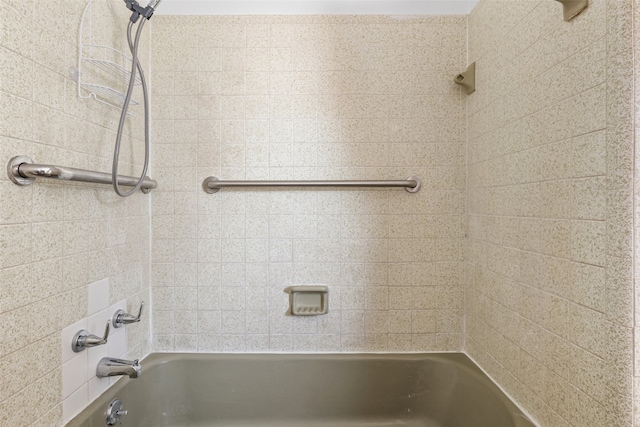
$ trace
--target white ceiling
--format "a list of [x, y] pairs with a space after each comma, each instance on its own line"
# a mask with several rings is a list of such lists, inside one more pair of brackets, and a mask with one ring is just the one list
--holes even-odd
[[479, 0], [379, 0], [375, 1], [359, 0], [163, 0], [158, 9], [157, 14], [162, 15], [287, 15], [330, 14], [374, 14], [397, 15], [435, 15], [468, 14]]

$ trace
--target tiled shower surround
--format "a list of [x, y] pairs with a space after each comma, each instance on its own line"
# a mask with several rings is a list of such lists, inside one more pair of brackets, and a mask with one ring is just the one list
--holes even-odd
[[[462, 348], [465, 175], [464, 99], [452, 79], [464, 63], [466, 48], [466, 16], [414, 18], [309, 16], [305, 17], [158, 17], [153, 27], [154, 171], [161, 185], [153, 198], [153, 345], [155, 350], [196, 351], [457, 351]], [[414, 195], [401, 189], [365, 190], [354, 189], [224, 190], [212, 195], [201, 191], [201, 181], [212, 174], [223, 179], [402, 179], [415, 174], [423, 180], [422, 190]], [[329, 286], [329, 315], [316, 317], [288, 317], [288, 285], [324, 284]]]
[[485, 1], [480, 2], [469, 17], [469, 59], [478, 65], [477, 93], [468, 98], [468, 215], [469, 227], [466, 305], [466, 351], [544, 426], [633, 426], [632, 390], [633, 384], [633, 119], [632, 36], [633, 2], [624, 0], [590, 0], [589, 8], [569, 23], [562, 22], [559, 3], [551, 1]]
[[[110, 283], [109, 301], [100, 301], [105, 307], [125, 299], [133, 311], [141, 300], [149, 300], [149, 231], [149, 196], [138, 196], [124, 200], [114, 195], [112, 189], [94, 185], [40, 181], [28, 187], [16, 187], [3, 172], [0, 176], [0, 376], [0, 426], [59, 426], [63, 424], [63, 401], [68, 393], [63, 388], [62, 348], [70, 348], [70, 341], [62, 343], [62, 329], [89, 316], [88, 284], [108, 278]], [[78, 30], [85, 0], [54, 0], [28, 1], [0, 0], [0, 157], [4, 163], [14, 156], [27, 155], [35, 162], [109, 172], [119, 111], [95, 102], [78, 99], [76, 83], [69, 77], [69, 68], [77, 65]], [[141, 357], [149, 352], [149, 317], [136, 327], [127, 329], [129, 358]], [[132, 145], [136, 146], [134, 159], [140, 164], [141, 123], [137, 120], [125, 130], [122, 170], [125, 174], [131, 172]], [[121, 43], [113, 37], [110, 13], [106, 8], [97, 39], [109, 43]], [[85, 380], [82, 387], [68, 391], [86, 402], [89, 394]], [[108, 316], [105, 312], [99, 329], [90, 332], [101, 334]], [[141, 57], [148, 67], [149, 50], [146, 46]], [[121, 23], [128, 19], [127, 13], [120, 15]]]
[[[640, 392], [640, 361], [634, 362], [635, 303], [634, 206], [638, 206], [634, 162], [634, 78], [633, 49], [640, 25], [637, 0], [590, 0], [588, 9], [570, 22], [563, 22], [560, 3], [550, 0], [481, 0], [469, 17], [299, 16], [242, 17], [154, 16], [143, 59], [152, 82], [153, 157], [151, 174], [160, 189], [122, 201], [108, 187], [46, 182], [19, 188], [0, 175], [0, 426], [61, 426], [66, 419], [62, 330], [94, 313], [88, 300], [89, 283], [109, 283], [109, 301], [98, 301], [103, 308], [126, 300], [131, 311], [142, 299], [149, 300], [152, 318], [126, 329], [129, 358], [142, 357], [150, 351], [320, 352], [377, 351], [465, 351], [544, 427], [639, 427], [633, 396]], [[119, 111], [79, 98], [67, 69], [77, 63], [77, 30], [84, 0], [0, 0], [0, 151], [3, 161], [21, 153], [44, 163], [108, 171]], [[423, 190], [300, 189], [222, 190], [216, 194], [203, 193], [200, 182], [210, 174], [225, 179], [404, 179], [411, 174], [422, 178]], [[287, 286], [320, 283], [330, 287], [330, 314], [311, 318], [287, 317]], [[135, 173], [141, 164], [141, 111], [126, 131], [123, 173]], [[463, 95], [451, 78], [477, 60], [477, 92]], [[107, 25], [95, 25], [107, 43], [120, 44]], [[128, 18], [120, 0], [113, 0], [122, 22]]]

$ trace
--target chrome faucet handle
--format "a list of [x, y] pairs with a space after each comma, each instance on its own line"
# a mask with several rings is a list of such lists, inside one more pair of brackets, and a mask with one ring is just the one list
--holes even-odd
[[87, 348], [101, 345], [106, 344], [109, 335], [110, 329], [110, 320], [107, 320], [106, 326], [103, 337], [101, 337], [91, 334], [86, 330], [81, 330], [76, 333], [72, 341], [71, 345], [73, 351], [77, 353], [81, 352]]
[[127, 324], [133, 323], [140, 322], [143, 309], [145, 305], [145, 301], [142, 301], [136, 318], [134, 315], [127, 313], [121, 309], [115, 312], [112, 319], [112, 323], [114, 328], [119, 328]]

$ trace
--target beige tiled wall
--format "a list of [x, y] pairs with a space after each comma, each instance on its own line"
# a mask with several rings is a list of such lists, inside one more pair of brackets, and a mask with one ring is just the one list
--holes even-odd
[[[460, 350], [462, 345], [462, 307], [465, 170], [464, 100], [451, 78], [460, 71], [466, 51], [466, 17], [433, 17], [402, 19], [386, 17], [159, 17], [153, 19], [154, 169], [162, 188], [153, 196], [153, 320], [155, 349], [183, 351], [391, 351]], [[414, 173], [423, 179], [423, 189], [415, 195], [402, 190], [226, 190], [210, 195], [200, 190], [201, 181], [210, 174], [226, 179], [402, 179]], [[297, 284], [327, 284], [330, 289], [330, 314], [308, 318], [286, 316], [288, 299], [284, 288]]]
[[544, 426], [632, 426], [633, 328], [632, 234], [633, 226], [633, 157], [632, 1], [622, 0], [590, 0], [589, 8], [570, 22], [563, 22], [559, 2], [528, 0], [482, 0], [469, 17], [469, 55], [478, 65], [477, 92], [468, 98], [469, 142], [468, 173], [469, 222], [468, 281], [466, 296], [466, 351]]
[[[560, 5], [550, 0], [482, 0], [469, 18], [469, 59], [478, 61], [478, 91], [467, 99], [450, 81], [466, 64], [467, 17], [394, 18], [386, 17], [155, 17], [153, 32], [154, 175], [161, 187], [151, 195], [118, 200], [108, 187], [40, 182], [19, 188], [0, 176], [0, 323], [0, 365], [0, 425], [61, 425], [61, 329], [87, 316], [87, 284], [108, 277], [111, 284], [110, 305], [126, 297], [132, 310], [153, 285], [154, 349], [164, 351], [387, 351], [462, 350], [463, 322], [466, 313], [466, 351], [544, 426], [630, 426], [633, 422], [633, 157], [632, 0], [591, 0], [589, 9], [569, 23], [562, 22]], [[79, 99], [67, 69], [76, 63], [76, 32], [84, 0], [0, 0], [0, 159], [26, 154], [41, 162], [108, 171], [118, 111]], [[400, 179], [412, 174], [422, 177], [424, 189], [412, 195], [400, 190], [225, 190], [209, 196], [199, 189], [202, 179], [212, 174], [227, 179]], [[286, 317], [287, 285], [322, 283], [330, 286], [330, 315], [317, 318]], [[127, 331], [131, 357], [142, 356], [149, 350], [146, 322]], [[124, 158], [140, 160], [140, 116], [128, 132]], [[148, 277], [150, 239], [153, 252], [153, 277]]]
[[[87, 316], [87, 284], [109, 277], [111, 285], [110, 301], [105, 306], [126, 298], [133, 309], [140, 299], [148, 299], [149, 267], [149, 196], [139, 195], [123, 201], [115, 197], [109, 187], [68, 183], [38, 182], [28, 187], [17, 187], [3, 173], [0, 179], [0, 365], [0, 422], [2, 426], [44, 425], [62, 425], [62, 329]], [[5, 162], [15, 155], [27, 155], [37, 162], [109, 172], [111, 151], [119, 112], [92, 101], [79, 101], [75, 82], [70, 79], [68, 69], [77, 64], [77, 35], [85, 0], [0, 0], [0, 161]], [[128, 347], [133, 358], [148, 353], [149, 326], [146, 322], [135, 329], [130, 327]], [[140, 129], [136, 120], [136, 127], [129, 126], [127, 134], [134, 132], [134, 138], [125, 138], [123, 157], [130, 163], [132, 158], [131, 139], [140, 146]], [[96, 26], [108, 42], [113, 30], [106, 26]], [[132, 166], [124, 164], [123, 173], [130, 172]], [[117, 9], [124, 9], [120, 1], [114, 1]], [[135, 163], [140, 160], [136, 147]], [[126, 23], [126, 13], [119, 18]]]
[[[640, 323], [640, 312], [638, 309], [638, 295], [640, 295], [640, 283], [638, 280], [638, 273], [640, 270], [640, 261], [638, 247], [640, 240], [640, 181], [638, 180], [640, 169], [640, 151], [638, 151], [634, 142], [634, 194], [633, 201], [635, 209], [634, 214], [634, 286], [636, 306], [634, 312], [634, 340], [635, 344], [634, 353], [635, 356], [634, 361], [634, 426], [640, 426], [640, 329], [638, 326]], [[640, 103], [640, 56], [636, 53], [633, 57], [635, 113], [634, 133], [635, 141], [640, 140], [640, 122], [637, 114]], [[631, 41], [629, 42], [635, 53], [640, 45], [640, 3], [636, 0], [634, 0], [632, 4], [627, 6], [627, 14], [633, 8], [632, 19], [633, 17], [633, 36]], [[629, 293], [628, 297], [632, 298], [633, 294]]]

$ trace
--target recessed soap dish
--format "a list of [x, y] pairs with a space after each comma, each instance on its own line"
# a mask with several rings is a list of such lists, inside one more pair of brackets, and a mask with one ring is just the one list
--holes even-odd
[[303, 316], [323, 315], [328, 313], [328, 286], [292, 286], [287, 289], [289, 296], [289, 311], [290, 315]]

